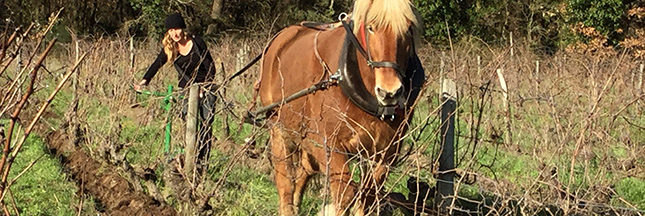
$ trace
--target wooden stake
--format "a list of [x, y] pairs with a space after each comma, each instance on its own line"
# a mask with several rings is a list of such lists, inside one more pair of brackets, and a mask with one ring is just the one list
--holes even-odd
[[[223, 101], [223, 107], [224, 105], [222, 116], [222, 135], [224, 139], [230, 139], [228, 119], [228, 113], [223, 112], [229, 108], [227, 108], [228, 104], [227, 105], [224, 101], [226, 97], [226, 88], [223, 87], [225, 86], [220, 86], [221, 90], [218, 89], [221, 97], [221, 101]], [[220, 58], [216, 58], [216, 65], [220, 66], [219, 67], [219, 73], [221, 74], [222, 78], [222, 83], [220, 84], [224, 85], [223, 81], [224, 82], [225, 82], [227, 77], [223, 62]]]
[[538, 79], [539, 77], [540, 68], [540, 64], [539, 60], [536, 60], [536, 66], [534, 74], [534, 79]]
[[511, 127], [511, 120], [509, 99], [508, 88], [505, 80], [503, 74], [503, 70], [501, 69], [497, 69], [497, 74], [499, 79], [500, 85], [503, 91], [503, 98], [504, 118], [507, 130], [505, 134], [504, 140], [507, 146], [509, 146], [512, 144]]
[[[439, 89], [443, 89], [442, 87], [443, 85], [445, 73], [445, 51], [442, 51], [442, 55], [440, 59], [440, 66], [439, 83]], [[439, 95], [438, 100], [439, 104], [441, 104], [442, 92], [439, 92]]]
[[508, 33], [510, 34], [510, 53], [511, 57], [514, 57], [514, 47], [513, 34], [512, 32]]
[[199, 89], [199, 84], [192, 84], [190, 87], [188, 103], [188, 107], [186, 119], [187, 124], [186, 127], [186, 134], [185, 138], [186, 144], [185, 152], [186, 152], [184, 171], [186, 175], [186, 177], [190, 179], [194, 182], [194, 177], [193, 173], [195, 166], [196, 158], [197, 120], [198, 101]]
[[133, 71], [135, 62], [135, 54], [133, 41], [133, 37], [131, 37], [130, 40], [130, 70]]

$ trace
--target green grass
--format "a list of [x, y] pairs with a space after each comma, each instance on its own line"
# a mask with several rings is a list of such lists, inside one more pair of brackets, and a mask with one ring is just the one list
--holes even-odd
[[[627, 177], [629, 178], [625, 178], [618, 182], [615, 189], [617, 194], [622, 197], [628, 202], [634, 205], [638, 209], [645, 211], [645, 180], [632, 177]], [[612, 199], [612, 203], [619, 206], [630, 207], [621, 201], [616, 198]]]
[[[78, 188], [62, 170], [59, 160], [47, 153], [42, 138], [32, 135], [27, 139], [10, 172], [9, 179], [12, 179], [32, 162], [37, 161], [34, 165], [11, 186], [11, 190], [15, 199], [16, 206], [21, 215], [58, 215], [65, 216], [77, 214], [77, 208], [80, 202], [79, 198], [77, 195]], [[83, 215], [95, 215], [94, 202], [91, 198], [85, 198], [83, 205]], [[13, 206], [11, 197], [8, 194], [3, 201], [10, 207]]]

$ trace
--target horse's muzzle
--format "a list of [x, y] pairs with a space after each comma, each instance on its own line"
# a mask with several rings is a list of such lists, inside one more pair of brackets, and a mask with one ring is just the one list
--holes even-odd
[[402, 86], [393, 91], [388, 91], [378, 87], [375, 88], [376, 94], [376, 96], [380, 103], [384, 106], [394, 106], [398, 105], [403, 95], [404, 89]]

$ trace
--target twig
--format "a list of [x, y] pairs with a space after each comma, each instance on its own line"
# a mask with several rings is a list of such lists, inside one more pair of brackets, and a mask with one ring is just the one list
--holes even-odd
[[3, 201], [0, 201], [2, 203], [2, 207], [4, 212], [6, 216], [11, 216], [10, 212], [9, 211]]
[[613, 115], [612, 120], [610, 124], [610, 128], [613, 128], [613, 125], [615, 121], [619, 115], [621, 113], [626, 109], [632, 105], [636, 102], [644, 98], [645, 98], [645, 95], [643, 95], [643, 96], [635, 98], [635, 99], [631, 101], [617, 112]]
[[12, 205], [14, 206], [12, 206], [14, 210], [15, 211], [17, 216], [21, 215], [20, 214], [17, 208], [17, 204], [16, 203], [14, 195], [13, 197], [13, 193], [9, 188], [8, 192], [9, 191], [10, 196], [12, 200]]
[[[31, 132], [36, 123], [40, 118], [48, 106], [53, 100], [56, 95], [70, 77], [76, 70], [76, 69], [87, 55], [87, 51], [76, 63], [68, 72], [64, 77], [59, 83], [55, 90], [53, 91], [49, 97], [41, 107], [39, 111], [25, 130], [24, 134], [12, 152], [11, 156], [12, 157], [8, 160], [13, 161], [17, 155], [24, 143], [25, 143], [26, 139]], [[0, 184], [1, 185], [5, 183], [10, 169], [12, 164], [13, 163], [8, 163], [6, 168], [4, 171]], [[2, 191], [2, 196], [1, 194], [0, 199], [4, 198], [4, 191]]]
[[[44, 40], [47, 34], [46, 33], [50, 31], [57, 20], [62, 10], [62, 7], [55, 16], [50, 22], [47, 28], [42, 34], [40, 37], [38, 42], [34, 50], [38, 50], [40, 46]], [[15, 78], [14, 82], [12, 82], [12, 83], [8, 89], [12, 89], [25, 71], [29, 67], [24, 67]], [[29, 58], [26, 65], [30, 65], [33, 58], [36, 54], [35, 51]], [[4, 102], [8, 96], [8, 94], [1, 99]], [[55, 38], [50, 44], [55, 41], [57, 40]], [[7, 94], [10, 91], [8, 90], [7, 90]], [[1, 105], [2, 103], [3, 102], [0, 102]], [[39, 64], [41, 63], [36, 63]]]
[[[11, 143], [13, 131], [17, 120], [18, 120], [18, 116], [22, 110], [22, 109], [33, 92], [33, 87], [34, 87], [38, 69], [39, 69], [42, 62], [49, 52], [57, 40], [53, 40], [42, 54], [38, 61], [35, 67], [30, 74], [31, 78], [30, 83], [27, 87], [27, 89], [23, 97], [19, 103], [16, 107], [10, 118], [10, 122], [9, 129], [6, 135], [5, 145], [4, 145], [2, 158], [0, 162], [0, 170], [3, 170], [5, 167], [5, 163], [7, 163], [7, 158], [9, 151]], [[0, 193], [5, 194], [4, 188], [6, 181], [4, 177], [0, 183]], [[12, 162], [11, 158], [8, 163], [9, 165], [5, 171], [7, 173]], [[26, 132], [24, 136], [28, 135]]]
[[0, 62], [3, 60], [6, 54], [6, 52], [7, 48], [11, 45], [17, 36], [19, 31], [20, 31], [20, 27], [17, 27], [14, 32], [6, 42], [5, 44], [3, 41], [2, 47], [3, 45], [2, 50], [0, 53]]
[[84, 190], [84, 178], [81, 177], [80, 179], [81, 183], [80, 194], [80, 199], [79, 203], [77, 216], [80, 216], [82, 211], [82, 208], [84, 200], [84, 194], [83, 196]]
[[[0, 71], [0, 76], [6, 71], [13, 61], [17, 56], [17, 51], [15, 51], [11, 54], [11, 58], [7, 61], [5, 66]], [[23, 38], [27, 36], [27, 34], [31, 29], [34, 25], [33, 22], [21, 36], [21, 38]], [[16, 43], [16, 47], [20, 48], [21, 47], [24, 40], [25, 39], [22, 39]]]
[[[571, 160], [569, 174], [569, 178], [567, 186], [567, 193], [570, 193], [569, 189], [572, 188], [571, 185], [574, 181], [574, 172], [576, 160], [585, 139], [585, 132], [587, 132], [592, 123], [592, 119], [593, 119], [598, 109], [599, 105], [603, 98], [605, 93], [608, 89], [609, 85], [614, 78], [615, 73], [616, 75], [618, 64], [612, 72], [609, 77], [606, 81], [602, 89], [596, 99], [584, 122], [584, 124], [581, 128]], [[567, 197], [567, 204], [571, 200]], [[622, 62], [622, 58], [618, 61]]]
[[625, 121], [629, 124], [640, 129], [641, 130], [645, 130], [645, 126], [641, 126], [634, 123], [630, 121], [624, 116], [622, 116]]

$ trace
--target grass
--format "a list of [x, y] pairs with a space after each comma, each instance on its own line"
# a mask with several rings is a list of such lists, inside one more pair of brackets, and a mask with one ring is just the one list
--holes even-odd
[[[618, 182], [615, 189], [618, 194], [625, 198], [626, 201], [634, 205], [638, 209], [645, 209], [645, 200], [643, 199], [645, 196], [645, 180], [632, 177], [628, 177], [623, 179]], [[627, 207], [631, 207], [622, 202], [617, 198], [616, 198], [611, 202], [617, 205]]]
[[[37, 161], [30, 169], [13, 184], [11, 191], [15, 199], [16, 207], [21, 215], [56, 215], [65, 216], [77, 214], [80, 202], [80, 198], [77, 194], [79, 189], [73, 181], [63, 172], [59, 160], [48, 153], [43, 143], [43, 139], [32, 134], [27, 140], [20, 154], [16, 159], [9, 176], [9, 179], [13, 179], [21, 171], [34, 161]], [[83, 215], [92, 215], [97, 214], [94, 201], [90, 198], [86, 197], [82, 206]], [[3, 201], [12, 207], [13, 200], [8, 194]]]

